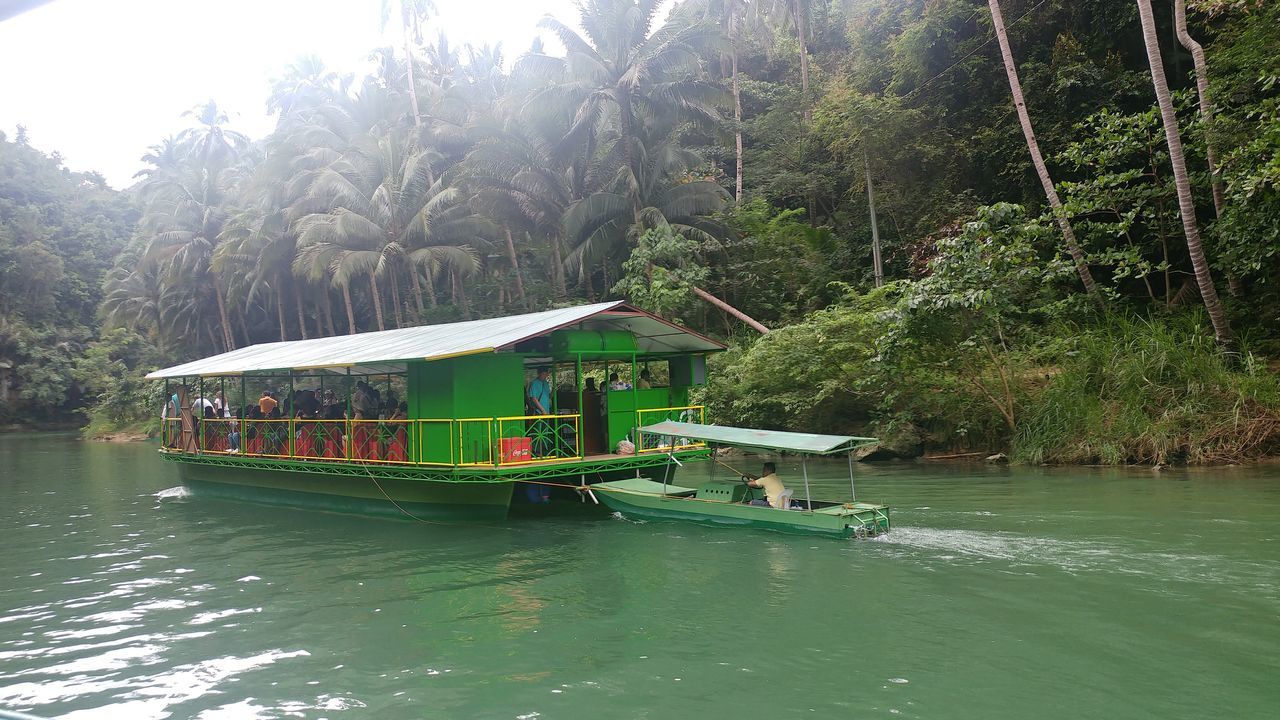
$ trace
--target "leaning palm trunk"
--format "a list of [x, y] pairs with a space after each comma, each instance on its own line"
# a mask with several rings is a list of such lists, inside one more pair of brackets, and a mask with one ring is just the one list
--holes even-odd
[[397, 329], [405, 326], [401, 305], [401, 301], [397, 277], [393, 271], [389, 276], [391, 285], [391, 294], [395, 320]]
[[324, 317], [329, 336], [332, 337], [337, 335], [335, 326], [332, 318], [331, 297], [326, 289], [324, 302], [322, 306]]
[[525, 291], [512, 234], [508, 225], [504, 223], [503, 228], [505, 234], [508, 258], [514, 272], [515, 280], [516, 298], [523, 304], [525, 300]]
[[[420, 317], [424, 311], [423, 294], [417, 268], [411, 266], [409, 275], [411, 280], [412, 291], [417, 312]], [[420, 319], [414, 322], [420, 322]]]
[[408, 89], [412, 108], [412, 117], [416, 128], [421, 126], [418, 101], [416, 93], [416, 86], [410, 32], [410, 24], [409, 11], [402, 6], [402, 23], [406, 60]]
[[376, 323], [379, 331], [385, 330], [385, 327], [380, 293], [376, 278], [376, 273], [370, 272], [370, 282], [372, 297], [372, 301], [375, 313]]
[[988, 0], [993, 23], [1000, 47], [1015, 106], [1034, 166], [1054, 215], [1063, 235], [1065, 243], [1085, 290], [1100, 305], [1101, 299], [1082, 251], [1078, 244], [1068, 217], [1057, 194], [1038, 145], [1025, 103], [1020, 83], [1005, 29], [998, 0]]
[[286, 324], [284, 310], [284, 295], [283, 290], [277, 289], [276, 305], [280, 339], [282, 342], [288, 340], [286, 330]]
[[805, 0], [792, 0], [800, 57], [801, 82], [803, 114], [806, 125], [811, 122], [812, 116], [809, 100], [809, 62], [807, 48], [807, 30], [806, 14], [801, 8], [799, 4]]
[[220, 319], [220, 323], [224, 341], [227, 351], [234, 350], [236, 346], [231, 326], [225, 305], [224, 292], [220, 278], [217, 273], [212, 273], [215, 295]]
[[355, 334], [357, 331], [352, 301], [349, 286], [343, 283], [342, 289], [348, 321], [348, 326], [349, 334]]
[[769, 328], [735, 307], [715, 296], [695, 286], [691, 290], [696, 296], [700, 298], [730, 315], [737, 318], [745, 323], [749, 326], [762, 334], [769, 334]]
[[1208, 99], [1207, 65], [1203, 48], [1188, 32], [1186, 21], [1186, 0], [1175, 0], [1175, 20], [1177, 35], [1182, 46], [1191, 53], [1195, 69], [1199, 110], [1204, 129], [1207, 161], [1212, 181], [1212, 193], [1216, 215], [1220, 217], [1225, 203], [1223, 186], [1217, 171], [1217, 161], [1216, 150], [1211, 134], [1213, 115]]
[[[1225, 204], [1224, 186], [1218, 173], [1216, 147], [1213, 141], [1213, 111], [1208, 99], [1207, 64], [1202, 46], [1188, 33], [1186, 19], [1186, 0], [1175, 0], [1175, 25], [1178, 38], [1182, 46], [1191, 53], [1195, 70], [1199, 110], [1203, 127], [1207, 165], [1210, 172], [1212, 196], [1214, 204], [1215, 217], [1221, 218]], [[1232, 295], [1239, 295], [1241, 290], [1238, 278], [1232, 274], [1228, 274], [1228, 284]]]
[[1186, 167], [1185, 158], [1176, 116], [1163, 67], [1150, 0], [1137, 0], [1145, 44], [1151, 70], [1153, 85], [1161, 113], [1179, 202], [1180, 213], [1197, 284], [1214, 328], [1215, 336], [1220, 345], [1227, 346], [1231, 339], [1230, 329], [1204, 254], [1196, 218], [1196, 211]]
[[434, 308], [438, 307], [438, 303], [434, 281], [434, 270], [428, 266], [424, 275], [428, 303], [430, 308]]
[[450, 274], [452, 286], [454, 302], [464, 320], [470, 320], [470, 315], [469, 302], [463, 281], [460, 274], [457, 270], [451, 270]]
[[737, 9], [736, 4], [730, 16], [731, 67], [732, 83], [732, 90], [734, 102], [735, 134], [735, 202], [740, 204], [742, 200], [743, 178], [744, 172], [742, 122], [742, 110], [738, 69], [738, 26]]
[[291, 283], [293, 296], [297, 313], [299, 328], [302, 340], [308, 339], [308, 335], [306, 327], [305, 318], [303, 311], [301, 298], [297, 282]]
[[553, 276], [557, 298], [563, 298], [567, 296], [567, 287], [559, 235], [557, 234], [551, 236], [552, 254], [552, 259], [554, 267]]

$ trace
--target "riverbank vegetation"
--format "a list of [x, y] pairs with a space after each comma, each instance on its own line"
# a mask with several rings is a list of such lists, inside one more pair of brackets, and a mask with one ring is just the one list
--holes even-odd
[[[543, 21], [559, 48], [454, 47], [422, 2], [399, 3], [397, 46], [373, 50], [367, 75], [342, 75], [307, 57], [282, 70], [268, 100], [278, 127], [262, 140], [240, 136], [214, 101], [192, 110], [187, 131], [156, 142], [135, 187], [118, 194], [37, 154], [21, 138], [0, 141], [6, 186], [0, 219], [0, 288], [39, 277], [46, 240], [75, 229], [42, 223], [51, 204], [79, 223], [93, 216], [102, 235], [83, 264], [74, 246], [48, 250], [82, 277], [76, 317], [52, 313], [61, 296], [3, 308], [4, 321], [51, 338], [85, 328], [60, 364], [44, 360], [57, 344], [0, 329], [0, 355], [14, 364], [10, 415], [90, 406], [95, 429], [147, 421], [155, 391], [136, 379], [143, 369], [252, 344], [500, 315], [617, 296], [730, 341], [704, 397], [715, 420], [734, 424], [877, 434], [893, 454], [1006, 450], [1028, 462], [1219, 462], [1251, 459], [1276, 452], [1280, 401], [1267, 361], [1280, 354], [1280, 55], [1280, 7], [1251, 0], [1192, 0], [1185, 32], [1174, 33], [1184, 2], [913, 0], [688, 0], [660, 19], [657, 2], [597, 0], [581, 5], [581, 16]], [[69, 197], [111, 198], [109, 214], [51, 196], [10, 196], [28, 177], [55, 177]], [[703, 300], [719, 298], [772, 331], [765, 336]], [[1026, 118], [1015, 112], [1011, 91], [1025, 97]], [[27, 216], [43, 235], [17, 232]]]

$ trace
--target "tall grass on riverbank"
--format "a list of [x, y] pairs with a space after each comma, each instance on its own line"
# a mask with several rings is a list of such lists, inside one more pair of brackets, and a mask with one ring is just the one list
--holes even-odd
[[1251, 354], [1229, 357], [1218, 351], [1211, 334], [1196, 317], [1153, 319], [1114, 317], [1098, 328], [1080, 334], [1076, 350], [1064, 362], [1061, 371], [1030, 404], [1019, 423], [1013, 446], [1016, 459], [1033, 463], [1163, 464], [1168, 463], [1204, 464], [1247, 461], [1280, 451], [1280, 379]]

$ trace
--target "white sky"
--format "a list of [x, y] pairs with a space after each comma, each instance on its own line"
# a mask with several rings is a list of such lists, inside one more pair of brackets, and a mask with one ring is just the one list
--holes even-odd
[[[387, 43], [380, 38], [380, 0], [57, 0], [0, 23], [0, 128], [11, 137], [16, 125], [26, 125], [31, 145], [47, 152], [58, 151], [72, 170], [101, 172], [114, 188], [129, 186], [147, 148], [188, 125], [181, 114], [212, 97], [231, 117], [231, 126], [255, 139], [267, 135], [275, 124], [265, 111], [270, 79], [301, 54], [316, 53], [334, 70], [360, 72], [370, 50]], [[439, 28], [445, 29], [454, 47], [500, 43], [508, 64], [530, 47], [542, 15], [550, 14], [576, 26], [573, 0], [436, 0], [439, 13], [423, 31], [431, 39]]]

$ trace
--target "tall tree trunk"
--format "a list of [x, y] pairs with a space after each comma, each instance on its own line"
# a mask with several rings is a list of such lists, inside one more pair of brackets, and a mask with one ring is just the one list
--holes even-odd
[[1217, 162], [1216, 149], [1212, 139], [1211, 126], [1213, 119], [1212, 109], [1208, 99], [1207, 67], [1203, 47], [1188, 33], [1186, 21], [1186, 0], [1175, 0], [1175, 21], [1177, 36], [1182, 46], [1192, 54], [1195, 71], [1200, 116], [1204, 127], [1207, 162], [1212, 180], [1212, 193], [1216, 217], [1220, 217], [1225, 203], [1223, 186], [1217, 171]]
[[456, 305], [460, 311], [464, 320], [469, 320], [471, 316], [469, 302], [463, 279], [457, 270], [451, 270], [450, 274], [452, 279], [455, 301]]
[[434, 309], [438, 307], [438, 303], [434, 279], [434, 272], [429, 266], [423, 276], [426, 286], [426, 291], [429, 307]]
[[298, 283], [296, 281], [290, 283], [292, 287], [292, 292], [295, 303], [295, 307], [297, 311], [299, 329], [302, 339], [308, 339], [308, 336]]
[[554, 265], [552, 276], [555, 290], [557, 294], [557, 298], [563, 298], [567, 296], [567, 287], [560, 241], [559, 235], [555, 234], [550, 237], [552, 249], [552, 261]]
[[1224, 348], [1230, 344], [1231, 334], [1224, 310], [1217, 293], [1202, 246], [1196, 216], [1196, 212], [1186, 167], [1185, 158], [1176, 116], [1163, 67], [1150, 0], [1137, 0], [1145, 44], [1151, 70], [1154, 89], [1160, 109], [1179, 201], [1180, 213], [1190, 256], [1201, 295], [1213, 325], [1216, 339]]
[[740, 204], [742, 200], [744, 167], [743, 156], [742, 111], [738, 67], [739, 22], [738, 17], [738, 7], [735, 2], [730, 18], [731, 66], [735, 127], [734, 126], [736, 159], [735, 166], [735, 202]]
[[525, 299], [525, 291], [515, 246], [509, 226], [505, 222], [502, 227], [505, 234], [508, 258], [514, 272], [515, 280], [516, 297], [522, 304]]
[[872, 228], [872, 248], [873, 274], [875, 287], [882, 287], [884, 280], [881, 253], [881, 248], [879, 235], [874, 194], [868, 155], [864, 152], [864, 162], [870, 219]]
[[414, 323], [421, 322], [420, 318], [424, 311], [423, 295], [417, 267], [410, 266], [410, 276], [413, 295], [418, 316]]
[[397, 329], [405, 326], [400, 299], [400, 294], [398, 284], [398, 279], [395, 273], [390, 273], [391, 289], [391, 293], [394, 311], [394, 317]]
[[406, 58], [408, 89], [412, 106], [411, 110], [415, 128], [421, 127], [421, 120], [419, 114], [419, 106], [417, 96], [410, 30], [410, 10], [403, 4], [409, 0], [401, 0], [403, 39]]
[[[244, 346], [252, 345], [252, 338], [247, 327], [244, 312], [237, 314], [237, 318], [244, 342]], [[228, 347], [228, 350], [234, 349], [234, 344], [232, 347]]]
[[213, 278], [216, 301], [219, 313], [220, 322], [224, 343], [228, 351], [236, 348], [236, 346], [231, 327], [226, 307], [224, 296], [224, 291], [220, 276], [216, 273], [211, 273]]
[[348, 285], [344, 284], [342, 288], [345, 305], [348, 321], [348, 326], [349, 334], [355, 334], [357, 329], [350, 290]]
[[283, 290], [277, 288], [277, 318], [279, 329], [280, 339], [282, 342], [288, 340], [286, 329], [285, 316], [283, 307], [284, 305], [284, 295]]
[[809, 61], [807, 49], [807, 43], [808, 25], [807, 21], [808, 13], [802, 9], [802, 4], [809, 0], [791, 0], [796, 28], [800, 57], [803, 117], [806, 125], [811, 122], [812, 116], [809, 98]]
[[372, 301], [375, 313], [376, 324], [379, 331], [386, 330], [385, 326], [379, 288], [376, 279], [376, 273], [370, 272], [370, 282], [372, 297]]
[[[1192, 55], [1195, 71], [1199, 110], [1203, 129], [1207, 164], [1210, 174], [1212, 195], [1216, 217], [1221, 218], [1225, 204], [1225, 196], [1224, 187], [1218, 171], [1216, 148], [1213, 137], [1213, 110], [1208, 98], [1207, 64], [1202, 46], [1188, 33], [1186, 19], [1186, 0], [1175, 0], [1175, 28], [1180, 43]], [[1228, 285], [1232, 295], [1239, 295], [1241, 291], [1239, 279], [1233, 274], [1227, 274]]]
[[[333, 321], [331, 308], [332, 300], [328, 291], [324, 291], [324, 301], [322, 305], [325, 324], [326, 324], [328, 332], [328, 336], [332, 337], [337, 335], [335, 326]], [[323, 331], [319, 334], [323, 337]]]
[[1065, 242], [1086, 292], [1100, 305], [1102, 301], [1082, 251], [1078, 244], [1069, 220], [1050, 177], [1038, 144], [1026, 107], [1020, 83], [1005, 29], [998, 0], [988, 0], [994, 26], [1001, 50], [1012, 96], [1033, 163], [1056, 220], [1062, 232]]
[[[635, 121], [629, 93], [621, 90], [615, 92], [615, 99], [619, 107], [619, 123], [623, 141], [624, 159], [633, 182], [638, 185], [641, 175], [637, 170], [635, 163], [634, 136]], [[633, 212], [633, 219], [637, 224], [640, 219], [640, 195], [637, 187], [629, 185], [626, 191], [632, 200]]]

